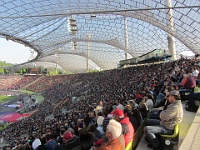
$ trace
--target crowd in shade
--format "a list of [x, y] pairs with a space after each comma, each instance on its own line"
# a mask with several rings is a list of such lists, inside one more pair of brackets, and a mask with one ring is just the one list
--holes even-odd
[[[93, 73], [49, 76], [34, 76], [24, 77], [10, 87], [15, 89], [24, 87], [28, 90], [40, 93], [45, 97], [44, 101], [35, 108], [35, 112], [27, 118], [12, 124], [3, 130], [0, 134], [9, 142], [9, 146], [14, 149], [61, 150], [67, 149], [98, 150], [105, 150], [109, 149], [122, 150], [134, 139], [134, 134], [137, 130], [148, 113], [152, 108], [157, 107], [161, 104], [163, 97], [165, 97], [164, 89], [169, 85], [177, 89], [182, 88], [194, 88], [199, 78], [198, 73], [199, 69], [198, 60], [182, 58], [176, 61], [170, 61], [166, 63], [136, 66], [120, 69], [116, 69]], [[187, 78], [186, 82], [182, 84], [183, 78]], [[196, 81], [193, 86], [189, 80]]]

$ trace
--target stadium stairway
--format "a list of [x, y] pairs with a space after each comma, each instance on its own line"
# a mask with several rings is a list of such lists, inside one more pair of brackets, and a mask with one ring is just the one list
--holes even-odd
[[44, 76], [42, 76], [38, 78], [32, 82], [21, 88], [25, 90], [26, 88], [35, 83], [42, 78], [44, 78]]

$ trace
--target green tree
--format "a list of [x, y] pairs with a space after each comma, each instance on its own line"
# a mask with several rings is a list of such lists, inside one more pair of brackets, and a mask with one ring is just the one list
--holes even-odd
[[63, 74], [62, 71], [58, 70], [58, 74]]
[[27, 69], [23, 68], [25, 69], [21, 69], [23, 70], [23, 74], [25, 74], [27, 71]]
[[47, 68], [44, 68], [43, 72], [42, 70], [42, 74], [47, 74], [48, 73]]
[[22, 76], [23, 72], [23, 69], [21, 69], [20, 71], [19, 69], [19, 74], [21, 74]]
[[52, 70], [47, 73], [50, 75], [57, 75], [57, 72], [54, 70]]
[[9, 74], [9, 70], [5, 69], [4, 68], [4, 73], [7, 74]]
[[3, 74], [4, 73], [4, 69], [2, 68], [0, 68], [0, 74]]
[[8, 63], [7, 63], [4, 61], [0, 61], [0, 66], [12, 66], [14, 64]]
[[89, 70], [88, 72], [92, 73], [93, 72], [99, 72], [99, 70]]

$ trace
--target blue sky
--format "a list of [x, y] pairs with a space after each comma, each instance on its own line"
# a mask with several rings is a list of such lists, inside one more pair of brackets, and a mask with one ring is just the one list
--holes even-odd
[[6, 39], [2, 38], [0, 38], [0, 61], [6, 61], [8, 63], [19, 64], [25, 62], [29, 61], [28, 60], [31, 56], [30, 48], [24, 46], [24, 45], [11, 41], [7, 41]]

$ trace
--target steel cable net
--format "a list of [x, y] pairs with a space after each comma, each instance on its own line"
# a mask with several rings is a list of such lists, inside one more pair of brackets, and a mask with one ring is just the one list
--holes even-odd
[[[129, 58], [136, 57], [156, 49], [164, 49], [168, 51], [168, 42], [167, 38], [169, 34], [175, 38], [175, 42], [177, 55], [184, 51], [192, 51], [199, 54], [200, 40], [200, 0], [171, 0], [171, 6], [168, 5], [168, 1], [152, 0], [146, 1], [142, 0], [67, 0], [28, 0], [24, 1], [20, 0], [2, 0], [0, 3], [0, 35], [8, 40], [12, 40], [30, 47], [39, 53], [35, 59], [19, 66], [32, 66], [32, 62], [37, 63], [41, 65], [46, 64], [53, 66], [57, 64], [66, 71], [75, 72], [85, 72], [89, 69], [100, 69], [104, 70], [116, 68], [119, 61], [125, 59], [125, 52]], [[75, 23], [70, 25], [70, 19], [74, 19]], [[173, 17], [170, 16], [170, 12], [172, 12]], [[73, 30], [75, 26], [76, 30]]]

